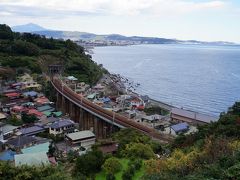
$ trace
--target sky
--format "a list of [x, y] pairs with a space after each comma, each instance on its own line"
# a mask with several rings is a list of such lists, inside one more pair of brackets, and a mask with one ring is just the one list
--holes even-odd
[[89, 32], [99, 34], [120, 34], [130, 36], [137, 35], [141, 36], [171, 38], [185, 40], [221, 41], [228, 41], [240, 43], [240, 0], [0, 0], [0, 22], [11, 26], [29, 23], [35, 23], [48, 29], [76, 31]]

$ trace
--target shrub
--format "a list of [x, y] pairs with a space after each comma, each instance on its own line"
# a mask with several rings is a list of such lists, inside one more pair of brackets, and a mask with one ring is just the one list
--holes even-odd
[[114, 157], [110, 157], [112, 158], [107, 159], [103, 165], [102, 167], [107, 173], [111, 174], [115, 174], [115, 173], [120, 171], [122, 167], [122, 166], [118, 159]]

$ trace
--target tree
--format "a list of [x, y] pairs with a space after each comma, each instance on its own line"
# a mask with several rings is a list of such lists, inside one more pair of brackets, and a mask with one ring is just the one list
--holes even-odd
[[117, 158], [113, 157], [109, 158], [105, 161], [105, 162], [102, 167], [108, 174], [115, 174], [115, 173], [120, 171], [122, 168], [122, 166], [120, 162]]
[[95, 150], [93, 151], [87, 152], [87, 154], [85, 154], [77, 158], [75, 165], [74, 172], [76, 174], [82, 174], [86, 176], [90, 176], [100, 171], [101, 169], [101, 167], [104, 162], [104, 160], [103, 155], [101, 151], [97, 151]]
[[25, 113], [23, 113], [22, 116], [22, 121], [25, 123], [34, 123], [36, 120], [37, 122], [37, 120], [36, 116], [33, 115], [29, 115]]
[[40, 50], [38, 46], [32, 43], [23, 41], [22, 40], [18, 40], [16, 41], [15, 41], [12, 47], [12, 51], [15, 53], [22, 55], [37, 56], [40, 54]]
[[122, 151], [122, 155], [125, 157], [131, 158], [134, 159], [138, 158], [143, 159], [150, 159], [155, 157], [155, 155], [153, 151], [150, 146], [151, 145], [139, 143], [131, 143], [127, 145], [124, 151]]
[[49, 156], [53, 156], [56, 150], [55, 146], [54, 145], [52, 141], [49, 146], [48, 154]]
[[11, 40], [13, 39], [13, 33], [10, 27], [5, 24], [0, 24], [0, 39], [4, 39]]

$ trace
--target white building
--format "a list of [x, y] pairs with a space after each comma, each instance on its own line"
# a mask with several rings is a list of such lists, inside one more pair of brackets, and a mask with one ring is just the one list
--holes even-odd
[[65, 136], [68, 141], [71, 145], [78, 145], [84, 147], [86, 149], [90, 149], [95, 143], [96, 138], [95, 137], [94, 133], [92, 131], [86, 130], [87, 131], [82, 131], [66, 134], [66, 136]]

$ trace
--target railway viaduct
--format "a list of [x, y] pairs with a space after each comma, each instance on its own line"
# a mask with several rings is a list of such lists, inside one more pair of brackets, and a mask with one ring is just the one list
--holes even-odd
[[70, 118], [79, 124], [79, 130], [91, 130], [95, 133], [96, 137], [100, 139], [105, 138], [110, 134], [122, 128], [132, 128], [137, 130], [151, 137], [152, 138], [160, 140], [168, 143], [171, 139], [151, 128], [147, 127], [119, 114], [105, 109], [95, 104], [83, 97], [74, 92], [74, 91], [61, 81], [58, 76], [54, 76], [51, 78], [51, 82], [54, 88], [56, 96], [56, 105], [57, 109], [59, 109], [64, 113], [69, 114]]

